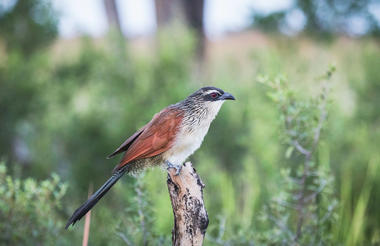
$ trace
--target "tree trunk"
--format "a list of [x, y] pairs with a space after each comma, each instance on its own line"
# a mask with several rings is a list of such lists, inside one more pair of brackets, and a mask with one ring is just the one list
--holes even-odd
[[196, 50], [198, 59], [203, 61], [205, 49], [205, 44], [204, 21], [204, 0], [182, 0], [183, 7], [187, 23], [196, 33], [197, 39], [198, 37]]
[[181, 3], [177, 0], [155, 0], [156, 21], [158, 29], [172, 25], [175, 21], [180, 21], [184, 19], [184, 15]]
[[115, 28], [116, 28], [119, 33], [122, 33], [120, 21], [117, 7], [116, 0], [103, 0], [106, 14], [108, 23], [110, 29]]
[[209, 221], [207, 212], [204, 205], [203, 196], [203, 189], [205, 186], [198, 175], [190, 162], [188, 162], [183, 165], [181, 172], [178, 176], [175, 175], [176, 171], [172, 168], [168, 170], [167, 183], [174, 215], [174, 227], [172, 231], [172, 244], [176, 246], [197, 246], [202, 245]]
[[204, 0], [155, 0], [156, 21], [158, 29], [169, 26], [177, 21], [181, 22], [182, 21], [194, 31], [197, 39], [196, 48], [196, 54], [198, 59], [202, 61], [204, 57], [205, 49], [204, 16]]

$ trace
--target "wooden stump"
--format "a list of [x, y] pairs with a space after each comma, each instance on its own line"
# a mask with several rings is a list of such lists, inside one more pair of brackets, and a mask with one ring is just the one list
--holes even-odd
[[174, 227], [172, 231], [172, 245], [179, 246], [197, 246], [202, 245], [209, 221], [207, 212], [204, 205], [203, 196], [203, 189], [205, 186], [198, 175], [190, 162], [188, 162], [183, 165], [181, 172], [177, 177], [175, 174], [176, 170], [171, 167], [168, 171], [167, 183], [169, 192], [174, 215]]

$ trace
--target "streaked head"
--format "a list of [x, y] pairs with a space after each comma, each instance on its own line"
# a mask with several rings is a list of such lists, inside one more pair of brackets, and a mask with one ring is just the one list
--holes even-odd
[[[219, 111], [223, 103], [227, 100], [236, 100], [231, 94], [220, 89], [215, 87], [203, 87], [195, 92], [187, 98], [184, 102], [192, 109], [190, 112], [204, 114], [202, 113], [207, 112], [204, 117], [210, 122], [213, 120]], [[204, 116], [199, 116], [202, 118]]]
[[191, 95], [188, 97], [191, 98], [198, 100], [196, 101], [215, 102], [219, 102], [227, 100], [235, 100], [234, 96], [227, 92], [225, 92], [221, 89], [214, 87], [203, 87], [195, 92]]

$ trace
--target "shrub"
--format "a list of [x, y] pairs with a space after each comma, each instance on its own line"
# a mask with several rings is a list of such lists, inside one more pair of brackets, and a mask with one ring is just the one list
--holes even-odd
[[0, 163], [0, 240], [1, 244], [10, 245], [59, 245], [63, 243], [63, 239], [59, 236], [63, 228], [63, 224], [60, 219], [59, 210], [61, 206], [60, 202], [66, 191], [66, 184], [62, 183], [57, 175], [53, 174], [49, 179], [38, 182], [31, 178], [21, 180], [7, 175], [6, 167], [4, 163]]
[[[282, 168], [282, 186], [278, 193], [274, 193], [272, 200], [262, 213], [262, 221], [269, 224], [268, 230], [260, 234], [259, 241], [267, 245], [333, 245], [333, 234], [331, 229], [333, 224], [337, 219], [336, 209], [339, 201], [335, 198], [334, 181], [327, 158], [321, 158], [320, 149], [321, 135], [327, 119], [327, 105], [329, 85], [325, 83], [320, 94], [316, 99], [299, 99], [296, 92], [289, 88], [287, 81], [283, 78], [278, 78], [272, 81], [261, 77], [262, 82], [271, 88], [269, 96], [276, 103], [280, 113], [281, 133], [283, 140], [288, 147], [284, 155], [288, 160], [288, 167]], [[328, 80], [336, 69], [332, 66], [322, 78]]]

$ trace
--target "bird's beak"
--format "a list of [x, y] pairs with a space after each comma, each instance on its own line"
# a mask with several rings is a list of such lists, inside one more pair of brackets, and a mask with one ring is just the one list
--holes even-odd
[[227, 92], [226, 92], [221, 96], [218, 98], [221, 100], [235, 100], [234, 96], [231, 94]]

